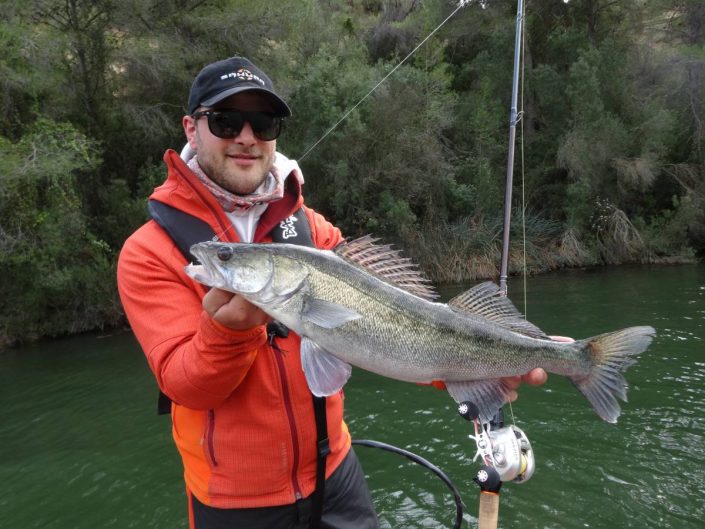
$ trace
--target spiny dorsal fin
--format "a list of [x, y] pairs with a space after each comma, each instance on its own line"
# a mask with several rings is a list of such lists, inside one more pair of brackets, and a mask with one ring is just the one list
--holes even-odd
[[422, 275], [417, 266], [408, 258], [403, 258], [398, 250], [392, 249], [390, 245], [379, 245], [375, 243], [379, 240], [367, 235], [344, 243], [335, 248], [335, 253], [350, 262], [376, 275], [382, 279], [417, 296], [430, 301], [437, 299], [438, 295], [430, 284], [429, 280]]
[[469, 290], [460, 294], [451, 300], [448, 305], [455, 310], [462, 311], [481, 316], [498, 324], [505, 328], [534, 338], [545, 339], [550, 339], [543, 331], [528, 321], [524, 317], [506, 296], [501, 296], [499, 287], [491, 282], [484, 282], [473, 287]]

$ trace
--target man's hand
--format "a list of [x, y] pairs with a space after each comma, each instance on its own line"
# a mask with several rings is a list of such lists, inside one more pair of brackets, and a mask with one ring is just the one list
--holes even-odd
[[[521, 376], [502, 377], [502, 379], [510, 390], [509, 396], [512, 403], [517, 397], [517, 390], [522, 383], [534, 386], [539, 386], [546, 382], [547, 378], [547, 374], [542, 368], [536, 368]], [[439, 380], [437, 381], [433, 381], [429, 383], [438, 389], [445, 390], [447, 389], [445, 383]]]
[[229, 328], [236, 330], [245, 330], [265, 324], [269, 319], [268, 315], [241, 296], [221, 289], [213, 288], [205, 294], [202, 303], [203, 309], [217, 322]]
[[503, 379], [507, 387], [511, 389], [509, 396], [510, 403], [516, 400], [518, 395], [516, 391], [522, 383], [534, 386], [538, 386], [544, 384], [547, 380], [548, 377], [546, 371], [540, 368], [535, 368], [526, 374], [521, 376], [506, 377]]
[[[547, 380], [548, 376], [545, 370], [540, 368], [536, 368], [522, 376], [508, 377], [504, 378], [506, 385], [512, 390], [510, 394], [510, 402], [516, 400], [517, 396], [517, 390], [521, 383], [525, 383], [532, 386], [538, 386], [544, 384]], [[562, 336], [550, 336], [551, 340], [562, 342], [574, 342], [573, 338]]]

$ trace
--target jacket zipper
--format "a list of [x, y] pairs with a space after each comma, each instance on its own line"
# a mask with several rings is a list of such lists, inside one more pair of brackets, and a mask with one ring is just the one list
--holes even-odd
[[297, 475], [298, 471], [300, 456], [298, 437], [294, 414], [290, 398], [288, 380], [286, 376], [282, 350], [274, 343], [275, 333], [270, 331], [269, 338], [270, 347], [274, 352], [274, 356], [277, 364], [284, 397], [284, 405], [286, 412], [290, 429], [290, 433], [292, 441], [293, 457], [291, 477], [293, 487], [296, 500], [302, 499], [303, 497]]
[[214, 409], [208, 411], [205, 435], [206, 451], [213, 467], [219, 466], [215, 457], [214, 444], [215, 414]]

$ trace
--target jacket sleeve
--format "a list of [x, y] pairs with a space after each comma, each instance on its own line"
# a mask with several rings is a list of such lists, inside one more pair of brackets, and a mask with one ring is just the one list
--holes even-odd
[[160, 389], [176, 403], [194, 409], [212, 409], [221, 404], [243, 380], [255, 358], [257, 348], [266, 342], [266, 331], [264, 326], [242, 331], [232, 330], [215, 322], [202, 310], [201, 301], [206, 290], [184, 273], [185, 260], [162, 229], [151, 221], [127, 240], [120, 254], [117, 273], [119, 293], [126, 315], [156, 377]]

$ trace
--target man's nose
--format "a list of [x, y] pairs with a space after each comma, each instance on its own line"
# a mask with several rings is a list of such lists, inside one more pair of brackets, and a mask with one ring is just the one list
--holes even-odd
[[248, 144], [252, 144], [256, 143], [257, 139], [254, 133], [251, 125], [249, 121], [245, 121], [242, 129], [239, 134], [235, 138], [236, 143]]

